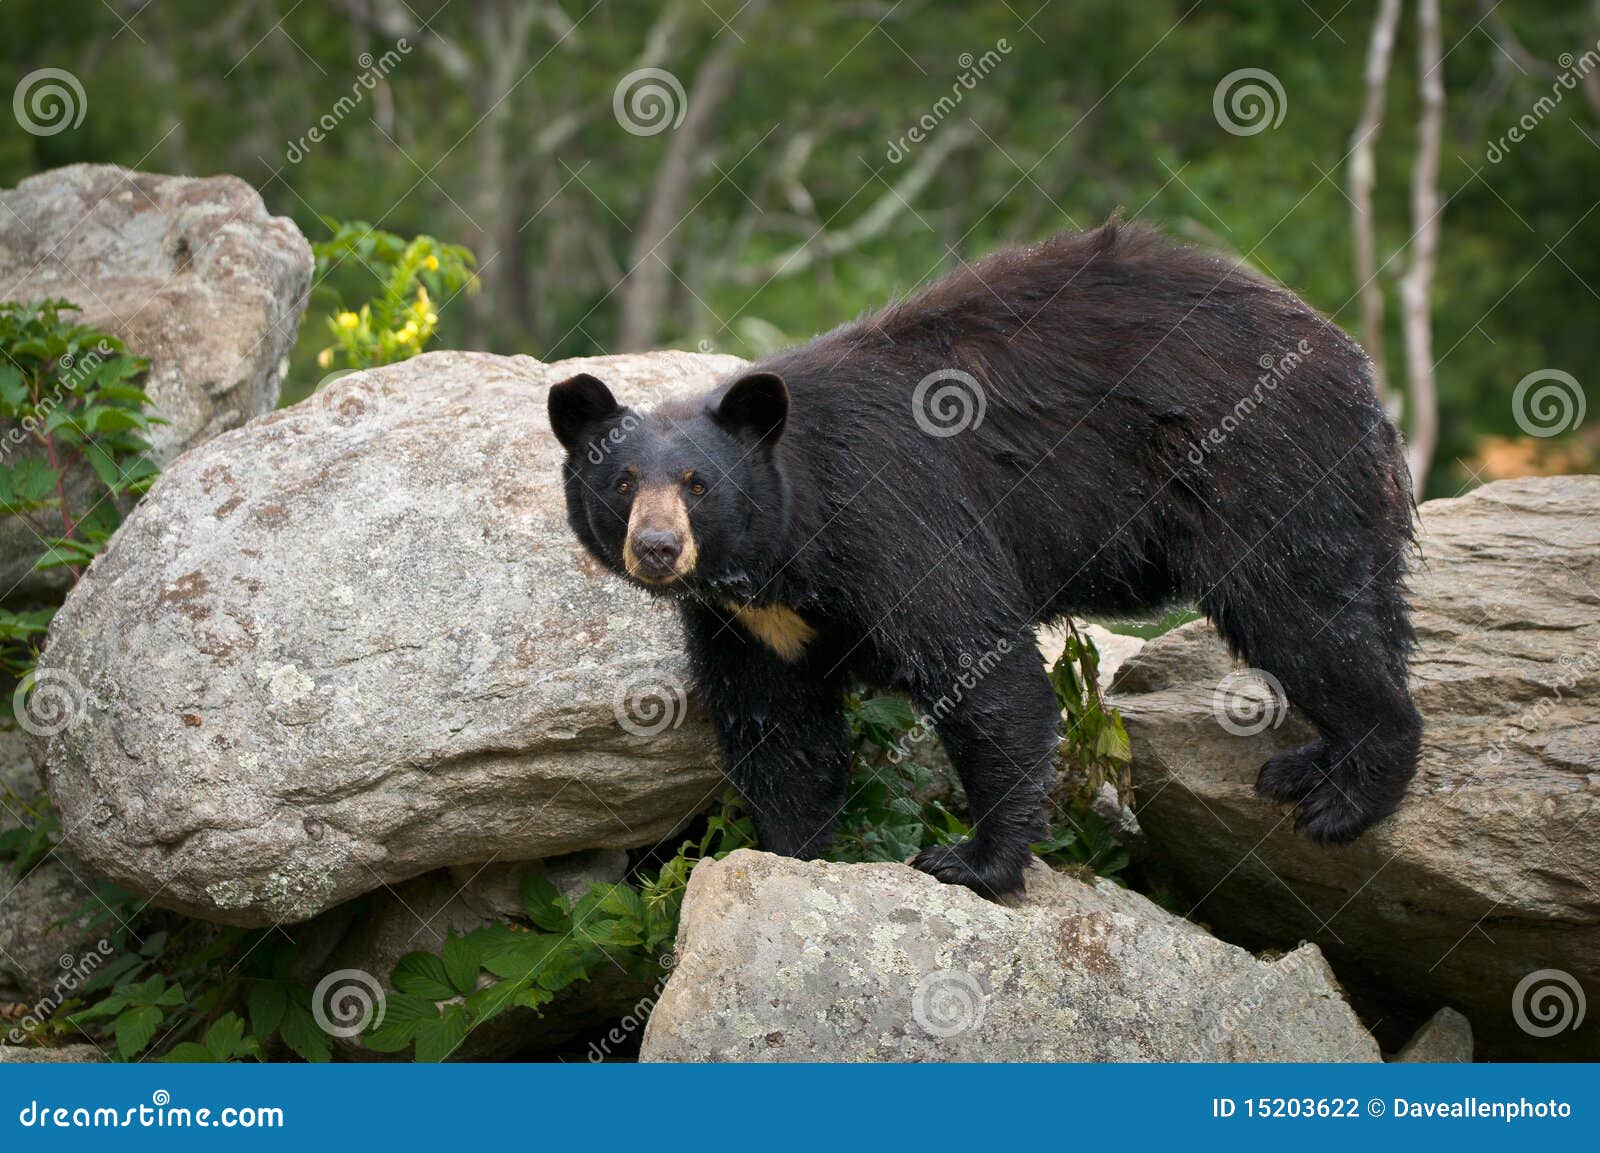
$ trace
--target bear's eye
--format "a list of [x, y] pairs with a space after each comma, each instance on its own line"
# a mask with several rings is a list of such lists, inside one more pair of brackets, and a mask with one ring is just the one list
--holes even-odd
[[698, 496], [703, 495], [707, 490], [704, 482], [699, 477], [691, 477], [688, 482], [688, 488], [691, 494]]
[[624, 477], [616, 482], [615, 489], [617, 493], [624, 495], [631, 493], [633, 489], [633, 483], [630, 478]]

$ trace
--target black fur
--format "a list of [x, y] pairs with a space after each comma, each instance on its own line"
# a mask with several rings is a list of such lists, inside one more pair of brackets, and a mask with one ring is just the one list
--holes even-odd
[[[571, 454], [565, 470], [570, 519], [584, 545], [619, 573], [630, 498], [616, 491], [619, 476], [702, 476], [705, 495], [686, 497], [700, 558], [693, 573], [658, 590], [679, 600], [700, 695], [720, 735], [730, 775], [750, 804], [764, 848], [803, 857], [823, 852], [843, 798], [847, 754], [840, 696], [852, 678], [907, 691], [932, 716], [966, 788], [976, 832], [965, 844], [922, 854], [917, 867], [991, 895], [1016, 888], [1037, 837], [1060, 715], [1033, 642], [1033, 626], [1070, 613], [1126, 614], [1182, 599], [1198, 603], [1241, 659], [1274, 675], [1323, 738], [1264, 765], [1257, 787], [1266, 798], [1295, 805], [1296, 824], [1317, 841], [1346, 842], [1398, 805], [1419, 753], [1420, 722], [1405, 685], [1411, 634], [1402, 586], [1412, 539], [1412, 502], [1398, 439], [1375, 395], [1362, 349], [1288, 291], [1233, 263], [1114, 222], [1093, 233], [1064, 235], [965, 267], [911, 298], [772, 358], [698, 402], [635, 415], [583, 380], [551, 391], [551, 419]], [[949, 437], [930, 436], [913, 417], [913, 392], [927, 376], [955, 369], [978, 381], [985, 405], [981, 422]], [[818, 633], [790, 663], [733, 621], [727, 605], [790, 606]]]

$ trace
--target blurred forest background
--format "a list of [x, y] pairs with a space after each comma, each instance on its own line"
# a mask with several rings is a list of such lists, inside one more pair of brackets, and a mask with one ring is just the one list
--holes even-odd
[[[240, 175], [316, 242], [336, 219], [467, 246], [477, 255], [481, 290], [438, 301], [438, 346], [527, 353], [546, 360], [661, 345], [755, 355], [828, 328], [998, 246], [1099, 223], [1116, 210], [1247, 261], [1302, 294], [1371, 346], [1373, 290], [1382, 290], [1382, 362], [1396, 408], [1421, 374], [1437, 385], [1438, 441], [1426, 495], [1447, 495], [1497, 475], [1594, 469], [1599, 422], [1581, 419], [1600, 358], [1600, 75], [1595, 72], [1600, 6], [1587, 0], [1147, 0], [848, 0], [838, 3], [704, 0], [2, 0], [4, 92], [37, 68], [65, 68], [81, 80], [89, 114], [68, 130], [37, 136], [0, 117], [0, 186], [73, 161], [109, 161], [160, 172]], [[351, 259], [316, 286], [285, 401], [316, 387], [326, 316], [377, 291], [370, 271]], [[1535, 372], [1568, 374], [1564, 406], [1532, 434], [1516, 386]], [[1433, 339], [1424, 363], [1408, 365], [1402, 288], [1415, 276]], [[1375, 30], [1395, 35], [1386, 68], [1369, 69]], [[1370, 288], [1357, 270], [1361, 222], [1371, 225]], [[1431, 176], [1429, 114], [1438, 126], [1436, 179]], [[1223, 87], [1241, 69], [1255, 94]], [[1369, 174], [1372, 209], [1358, 209]]]

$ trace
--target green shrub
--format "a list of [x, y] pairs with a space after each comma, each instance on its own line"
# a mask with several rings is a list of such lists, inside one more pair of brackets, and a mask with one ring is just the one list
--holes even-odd
[[[146, 457], [145, 433], [159, 419], [145, 412], [150, 400], [140, 385], [149, 364], [129, 353], [119, 339], [65, 316], [79, 309], [65, 299], [30, 303], [0, 303], [0, 517], [31, 516], [49, 525], [37, 570], [67, 568], [75, 579], [104, 545], [119, 522], [129, 500], [149, 487], [158, 471]], [[15, 685], [25, 686], [56, 605], [50, 603], [0, 609], [0, 727], [14, 725]], [[90, 496], [77, 497], [76, 473], [81, 470], [94, 477]]]

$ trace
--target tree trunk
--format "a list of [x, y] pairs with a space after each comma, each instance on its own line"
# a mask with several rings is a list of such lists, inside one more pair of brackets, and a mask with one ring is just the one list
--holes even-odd
[[1382, 0], [1372, 27], [1365, 68], [1365, 105], [1352, 140], [1349, 183], [1353, 212], [1352, 218], [1356, 277], [1361, 304], [1361, 339], [1372, 361], [1373, 380], [1381, 400], [1387, 401], [1384, 320], [1385, 305], [1383, 287], [1379, 281], [1375, 254], [1376, 230], [1373, 208], [1373, 191], [1375, 183], [1375, 145], [1380, 135], [1386, 100], [1386, 92], [1401, 0]]
[[1409, 267], [1402, 285], [1402, 298], [1408, 389], [1409, 438], [1408, 457], [1415, 495], [1422, 496], [1438, 437], [1438, 404], [1431, 340], [1431, 289], [1436, 264], [1440, 222], [1438, 183], [1445, 100], [1442, 72], [1438, 0], [1418, 0], [1420, 118], [1412, 187], [1413, 237]]
[[[717, 112], [732, 90], [737, 73], [736, 55], [741, 42], [734, 28], [724, 30], [702, 64], [687, 95], [682, 123], [672, 131], [647, 199], [644, 215], [636, 231], [629, 259], [629, 270], [620, 290], [619, 351], [645, 350], [654, 346], [669, 299], [677, 230], [682, 220], [695, 173], [696, 162], [704, 155]], [[752, 0], [736, 20], [747, 28], [765, 7], [765, 0]]]

